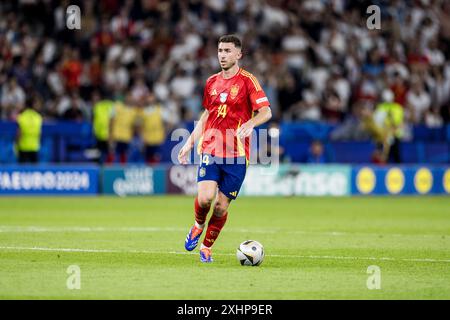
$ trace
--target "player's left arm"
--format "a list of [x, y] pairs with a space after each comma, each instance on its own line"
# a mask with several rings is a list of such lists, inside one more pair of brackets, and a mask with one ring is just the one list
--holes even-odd
[[272, 114], [269, 101], [264, 91], [256, 78], [251, 73], [246, 73], [244, 76], [246, 80], [247, 93], [249, 98], [249, 102], [251, 106], [251, 108], [255, 115], [249, 120], [240, 126], [237, 132], [237, 137], [241, 139], [251, 136], [254, 128], [268, 121], [272, 118]]
[[272, 114], [271, 110], [269, 106], [265, 106], [258, 109], [255, 116], [245, 123], [241, 125], [242, 126], [238, 129], [237, 134], [240, 139], [248, 137], [252, 134], [254, 128], [268, 121], [272, 118]]

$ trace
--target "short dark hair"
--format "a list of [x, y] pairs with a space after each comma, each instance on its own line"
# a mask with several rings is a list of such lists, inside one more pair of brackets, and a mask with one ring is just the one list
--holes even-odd
[[241, 49], [242, 47], [242, 43], [239, 37], [235, 35], [224, 35], [220, 37], [218, 43], [232, 43], [236, 46], [234, 47]]

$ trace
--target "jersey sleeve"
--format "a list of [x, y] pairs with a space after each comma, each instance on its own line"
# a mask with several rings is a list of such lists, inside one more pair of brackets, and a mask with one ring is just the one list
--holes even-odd
[[251, 106], [253, 111], [257, 111], [259, 109], [263, 107], [267, 107], [271, 106], [266, 95], [259, 83], [257, 79], [252, 74], [251, 76], [247, 78], [247, 85], [249, 92], [249, 97]]

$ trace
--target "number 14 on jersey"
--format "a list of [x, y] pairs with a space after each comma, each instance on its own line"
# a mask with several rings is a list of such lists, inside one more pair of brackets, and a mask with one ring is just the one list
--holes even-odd
[[218, 110], [217, 117], [222, 116], [224, 119], [227, 113], [227, 105], [225, 104], [221, 104], [220, 106], [219, 104]]

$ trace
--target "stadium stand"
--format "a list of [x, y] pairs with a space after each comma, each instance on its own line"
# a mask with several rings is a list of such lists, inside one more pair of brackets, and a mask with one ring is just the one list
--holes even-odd
[[[383, 90], [389, 89], [404, 111], [404, 133], [400, 147], [401, 158], [403, 163], [450, 163], [450, 3], [446, 1], [345, 1], [295, 1], [285, 0], [253, 1], [241, 0], [175, 1], [131, 0], [70, 1], [82, 9], [82, 30], [66, 29], [65, 14], [69, 1], [37, 0], [0, 2], [0, 163], [15, 163], [14, 141], [17, 129], [15, 122], [30, 95], [41, 101], [44, 120], [40, 162], [93, 162], [88, 152], [96, 143], [92, 127], [95, 92], [99, 92], [102, 98], [121, 102], [129, 95], [134, 108], [146, 107], [144, 102], [149, 95], [154, 95], [161, 108], [168, 138], [173, 129], [181, 127], [190, 128], [201, 110], [202, 88], [207, 77], [218, 70], [216, 55], [216, 40], [223, 33], [236, 33], [242, 36], [245, 47], [242, 65], [260, 79], [272, 105], [276, 122], [280, 128], [280, 143], [286, 155], [285, 161], [305, 162], [312, 141], [318, 140], [323, 143], [327, 162], [354, 163], [371, 162], [376, 145], [368, 133], [361, 129], [360, 108], [374, 111], [382, 99]], [[366, 26], [367, 6], [376, 3], [381, 9], [381, 30], [369, 30]], [[139, 134], [131, 145], [129, 161], [144, 162], [146, 157], [140, 154]], [[161, 146], [160, 162], [170, 162], [170, 149], [175, 143], [167, 138]], [[356, 134], [335, 138], [347, 129]]]

